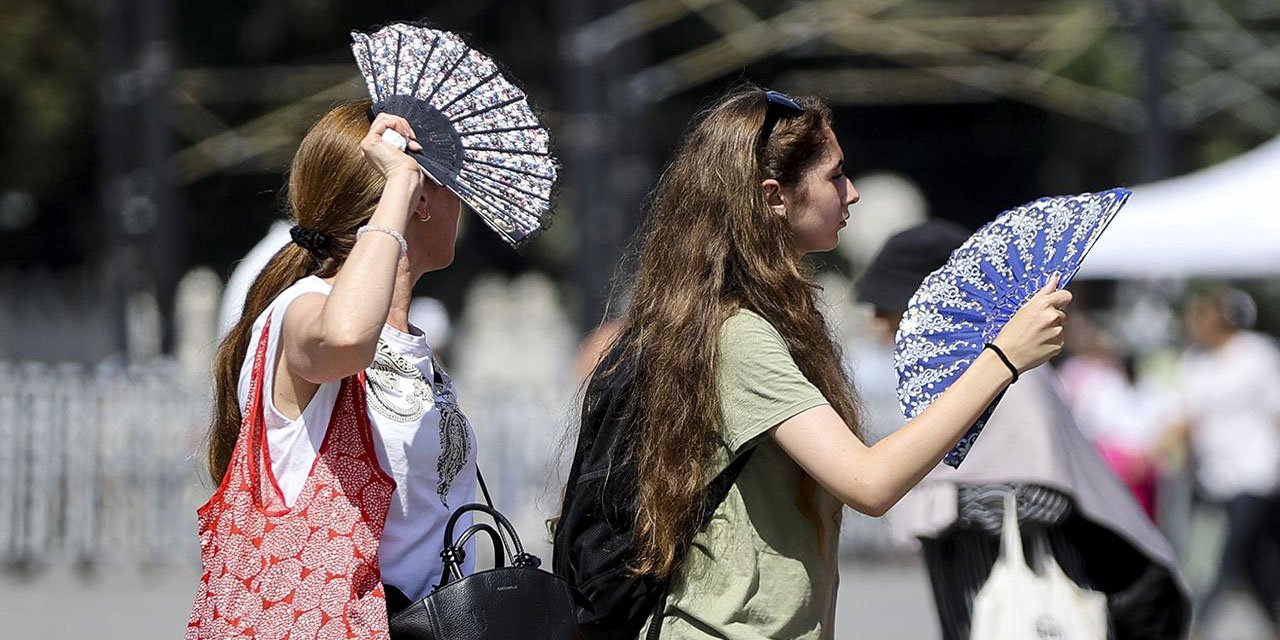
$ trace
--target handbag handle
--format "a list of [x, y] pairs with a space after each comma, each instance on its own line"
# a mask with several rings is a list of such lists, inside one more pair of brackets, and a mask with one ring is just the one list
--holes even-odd
[[463, 577], [461, 565], [465, 558], [465, 547], [468, 541], [477, 533], [483, 533], [487, 534], [492, 544], [496, 568], [505, 567], [506, 559], [505, 542], [497, 529], [485, 523], [476, 523], [471, 526], [460, 535], [455, 546], [446, 548], [442, 555], [444, 562], [444, 569], [439, 587]]
[[1017, 502], [1016, 491], [1011, 489], [1004, 495], [1003, 524], [1000, 545], [1000, 554], [1006, 562], [1014, 566], [1024, 566], [1030, 568], [1030, 564], [1026, 560], [1022, 544], [1021, 534], [1018, 522]]
[[[495, 557], [499, 567], [503, 566], [503, 555], [498, 545], [499, 539], [503, 546], [510, 546], [505, 550], [511, 559], [511, 565], [515, 567], [536, 568], [541, 565], [541, 559], [525, 552], [514, 527], [507, 518], [491, 506], [477, 503], [471, 503], [458, 508], [451, 516], [446, 526], [444, 537], [444, 548], [440, 554], [444, 563], [441, 580], [441, 586], [462, 577], [462, 563], [465, 558], [464, 546], [468, 539], [479, 531], [484, 529], [495, 541]], [[472, 525], [457, 540], [453, 535], [458, 522], [463, 515], [472, 511], [477, 511], [488, 514], [497, 525], [496, 529], [485, 524]]]

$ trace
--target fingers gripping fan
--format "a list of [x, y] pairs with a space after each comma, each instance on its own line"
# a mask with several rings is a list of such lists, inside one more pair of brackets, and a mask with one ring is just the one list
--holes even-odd
[[[899, 377], [898, 394], [903, 413], [909, 420], [922, 412], [958, 378], [1019, 309], [1057, 273], [1063, 288], [1071, 281], [1090, 249], [1129, 197], [1129, 190], [1117, 188], [1102, 192], [1043, 198], [1002, 213], [954, 251], [945, 265], [927, 277], [908, 303], [895, 339], [895, 368]], [[969, 451], [995, 407], [994, 401], [943, 460], [948, 466], [957, 467]]]
[[406, 118], [412, 127], [423, 151], [410, 153], [431, 179], [453, 192], [507, 242], [518, 247], [548, 225], [558, 164], [550, 152], [548, 132], [541, 126], [523, 92], [504, 76], [496, 63], [452, 33], [398, 22], [372, 33], [352, 32], [352, 50], [370, 93], [373, 113], [386, 112]]

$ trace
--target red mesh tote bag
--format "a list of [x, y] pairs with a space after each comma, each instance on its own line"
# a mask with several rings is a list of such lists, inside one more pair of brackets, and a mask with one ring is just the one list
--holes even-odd
[[221, 483], [208, 502], [197, 510], [203, 572], [185, 637], [189, 640], [253, 637], [263, 640], [303, 640], [336, 638], [389, 639], [385, 595], [378, 564], [378, 547], [395, 482], [384, 473], [375, 457], [362, 373], [343, 380], [330, 422], [313, 467], [295, 503], [287, 508], [271, 471], [262, 411], [263, 377], [270, 326], [269, 318], [255, 353], [248, 406], [228, 468]]

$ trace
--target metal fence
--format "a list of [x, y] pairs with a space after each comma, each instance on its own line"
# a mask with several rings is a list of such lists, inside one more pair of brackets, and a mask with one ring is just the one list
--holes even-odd
[[[207, 382], [186, 380], [173, 360], [160, 360], [144, 366], [88, 366], [76, 364], [0, 363], [0, 565], [11, 568], [38, 568], [60, 563], [89, 567], [124, 564], [158, 567], [195, 565], [198, 561], [194, 510], [213, 490], [203, 470], [202, 445], [210, 402]], [[500, 509], [516, 523], [532, 553], [550, 553], [545, 521], [559, 509], [560, 492], [573, 443], [568, 427], [575, 413], [573, 392], [546, 387], [502, 385], [460, 389], [460, 398], [476, 430], [481, 465]], [[846, 553], [878, 554], [889, 551], [880, 521], [855, 517], [846, 526]]]
[[33, 362], [16, 364], [0, 363], [0, 560], [10, 566], [37, 566], [57, 562], [92, 564], [123, 562], [166, 565], [195, 559], [193, 508], [203, 491], [193, 454], [203, 431], [201, 416], [207, 406], [207, 396], [182, 380], [172, 362], [159, 362], [143, 367], [88, 367], [72, 364], [53, 365]]

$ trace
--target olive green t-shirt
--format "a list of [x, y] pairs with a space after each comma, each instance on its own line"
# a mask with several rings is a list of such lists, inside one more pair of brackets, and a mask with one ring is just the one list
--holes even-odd
[[824, 541], [796, 504], [801, 470], [768, 434], [773, 427], [805, 410], [829, 403], [798, 369], [781, 335], [764, 319], [751, 311], [739, 311], [722, 326], [720, 338], [717, 381], [722, 413], [722, 442], [716, 474], [735, 456], [754, 446], [755, 451], [706, 529], [696, 536], [680, 570], [671, 583], [661, 639], [822, 640], [833, 637], [833, 617], [837, 578], [837, 544], [840, 522], [840, 504], [819, 486], [813, 503], [825, 521]]

